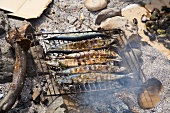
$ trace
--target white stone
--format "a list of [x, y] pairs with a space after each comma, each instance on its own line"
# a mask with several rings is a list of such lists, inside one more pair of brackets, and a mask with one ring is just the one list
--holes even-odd
[[87, 9], [91, 11], [97, 11], [102, 9], [106, 7], [108, 2], [108, 0], [85, 0], [84, 4]]
[[128, 42], [133, 41], [137, 41], [138, 39], [137, 31], [136, 28], [133, 23], [126, 18], [124, 17], [118, 16], [114, 16], [116, 17], [109, 18], [108, 17], [105, 21], [101, 23], [100, 28], [104, 29], [105, 30], [120, 29], [123, 31], [124, 31], [125, 35], [127, 36]]
[[0, 99], [3, 98], [3, 94], [0, 94]]

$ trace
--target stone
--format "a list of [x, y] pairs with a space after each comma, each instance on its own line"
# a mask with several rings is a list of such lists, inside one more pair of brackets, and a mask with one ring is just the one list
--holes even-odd
[[0, 25], [0, 37], [3, 37], [6, 32], [2, 25]]
[[91, 11], [97, 11], [102, 9], [106, 7], [108, 2], [108, 0], [85, 0], [84, 4], [87, 9]]
[[121, 10], [117, 10], [113, 8], [108, 8], [110, 9], [105, 9], [100, 12], [97, 17], [95, 21], [95, 24], [100, 25], [102, 21], [107, 20], [105, 19], [110, 18], [116, 16], [123, 16], [121, 14]]
[[0, 63], [0, 83], [2, 83], [11, 82], [12, 80], [13, 71], [14, 67], [14, 55], [13, 51], [10, 46], [5, 40], [6, 39], [0, 39], [0, 60], [1, 58]]
[[164, 46], [169, 49], [170, 49], [170, 41], [168, 40], [164, 40]]
[[125, 42], [125, 45], [130, 42], [133, 41], [138, 41], [139, 39], [137, 33], [137, 29], [135, 25], [130, 21], [126, 18], [124, 17], [118, 16], [114, 16], [116, 17], [108, 18], [103, 22], [101, 23], [98, 29], [108, 30], [117, 29], [122, 29], [120, 30], [124, 31], [125, 34], [127, 38], [127, 42]]
[[147, 15], [147, 19], [148, 18], [150, 17], [150, 13], [153, 9], [153, 8], [157, 7], [155, 8], [161, 9], [162, 5], [165, 4], [167, 5], [165, 6], [170, 6], [169, 1], [165, 0], [151, 0], [153, 1], [149, 3], [149, 2], [144, 6], [146, 7], [144, 7], [139, 4], [131, 4], [126, 7], [122, 9], [122, 15], [129, 19], [129, 20], [133, 20], [135, 17], [138, 21], [138, 29], [139, 27], [138, 33], [140, 36], [142, 41], [146, 41], [149, 45], [155, 48], [161, 52], [170, 59], [170, 52], [168, 48], [164, 47], [165, 46], [161, 43], [157, 43], [157, 41], [152, 41], [156, 39], [155, 35], [154, 35], [150, 33], [147, 36], [145, 31], [146, 29], [146, 28], [145, 24], [141, 22], [141, 18], [143, 14]]
[[5, 35], [7, 30], [8, 31], [9, 30], [9, 26], [8, 19], [6, 14], [3, 13], [5, 12], [0, 11], [0, 38], [3, 38]]
[[138, 103], [140, 107], [140, 108], [145, 109], [150, 109], [154, 107], [155, 105], [159, 103], [161, 99], [160, 98], [159, 93], [163, 90], [163, 86], [161, 82], [157, 79], [156, 78], [152, 78], [150, 79], [145, 83], [146, 85], [141, 87], [139, 90], [139, 91], [137, 99]]
[[158, 95], [151, 93], [150, 94], [150, 90], [149, 92], [146, 88], [138, 97], [138, 103], [140, 107], [140, 108], [145, 109], [150, 109], [154, 107], [160, 100], [160, 99], [159, 95]]
[[0, 91], [0, 98], [1, 100], [4, 96], [2, 93], [1, 89]]
[[164, 89], [162, 84], [161, 81], [157, 80], [159, 79], [153, 78], [149, 78], [151, 79], [148, 79], [146, 87], [148, 88], [146, 89], [151, 89], [149, 90], [154, 91], [155, 94], [157, 90], [157, 94], [163, 91]]
[[3, 83], [12, 81], [12, 77], [14, 60], [13, 57], [14, 57], [13, 50], [12, 50], [10, 45], [8, 44], [4, 38], [6, 34], [6, 33], [9, 29], [9, 23], [6, 13], [5, 15], [3, 11], [0, 11], [0, 60], [1, 58], [0, 63], [0, 83]]

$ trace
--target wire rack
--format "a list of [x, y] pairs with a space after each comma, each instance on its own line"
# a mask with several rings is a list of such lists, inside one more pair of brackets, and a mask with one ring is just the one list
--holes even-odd
[[[55, 70], [56, 71], [60, 70], [61, 72], [60, 66], [51, 66], [46, 64], [46, 62], [51, 61], [53, 61], [53, 58], [57, 58], [66, 55], [73, 53], [75, 53], [73, 51], [66, 53], [60, 51], [58, 52], [51, 52], [50, 49], [51, 48], [59, 47], [61, 45], [70, 43], [75, 42], [80, 42], [84, 40], [103, 39], [115, 39], [116, 41], [116, 46], [114, 43], [111, 50], [117, 53], [122, 58], [122, 62], [115, 61], [109, 62], [109, 65], [125, 66], [127, 69], [126, 74], [128, 74], [132, 73], [133, 75], [133, 81], [135, 81], [137, 85], [141, 84], [143, 80], [145, 82], [145, 78], [141, 70], [138, 58], [134, 52], [132, 48], [130, 43], [127, 40], [127, 38], [125, 34], [122, 30], [116, 29], [112, 29], [114, 30], [95, 31], [76, 32], [60, 33], [48, 32], [50, 33], [37, 33], [29, 35], [26, 36], [30, 38], [31, 38], [33, 42], [32, 45], [35, 46], [36, 51], [38, 51], [37, 45], [42, 45], [44, 52], [44, 58], [42, 59], [41, 60], [38, 53], [38, 61], [40, 65], [41, 71], [41, 72], [36, 71], [37, 76], [41, 75], [39, 73], [42, 75], [48, 75], [48, 79], [47, 82], [49, 86], [49, 93], [45, 95], [48, 96], [55, 96], [73, 94], [83, 93], [87, 92], [91, 92], [107, 90], [113, 90], [118, 91], [115, 89], [119, 89], [123, 87], [123, 85], [120, 85], [120, 81], [129, 80], [129, 76], [119, 80], [107, 81], [103, 82], [85, 83], [74, 83], [74, 82], [70, 84], [64, 83], [59, 83], [58, 78], [62, 77], [66, 77], [69, 75], [55, 73]], [[66, 37], [63, 38], [63, 36], [80, 36], [84, 34], [88, 34], [85, 38], [81, 39], [82, 37], [77, 38], [73, 37], [76, 39], [70, 39]], [[101, 35], [91, 36], [92, 33], [101, 33], [99, 34]], [[102, 48], [102, 50], [106, 50], [111, 47], [109, 46], [110, 47]], [[100, 34], [104, 34], [108, 37], [102, 38], [104, 37]], [[52, 38], [54, 37], [58, 37], [56, 39]], [[81, 51], [76, 51], [77, 53]], [[54, 88], [57, 86], [57, 89]]]

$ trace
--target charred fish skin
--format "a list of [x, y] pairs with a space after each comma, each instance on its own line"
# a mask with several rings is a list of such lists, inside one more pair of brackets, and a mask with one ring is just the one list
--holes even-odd
[[46, 64], [50, 66], [58, 67], [59, 65], [58, 61], [52, 61], [54, 60], [50, 61], [46, 61]]
[[109, 36], [101, 33], [96, 33], [98, 32], [94, 33], [91, 33], [77, 34], [78, 35], [74, 34], [62, 35], [50, 37], [51, 38], [46, 38], [43, 40], [59, 40], [74, 41], [78, 41], [90, 39], [97, 37], [103, 37], [107, 38], [111, 36]]
[[46, 64], [48, 65], [57, 67], [58, 66], [71, 67], [80, 66], [87, 65], [98, 64], [102, 64], [110, 62], [121, 62], [122, 60], [113, 59], [99, 58], [92, 58], [88, 59], [65, 59], [59, 60], [47, 61]]
[[75, 67], [64, 70], [63, 70], [60, 72], [58, 73], [68, 74], [72, 74], [85, 73], [100, 72], [104, 73], [108, 72], [113, 73], [114, 72], [115, 73], [119, 73], [124, 71], [127, 70], [125, 67], [114, 66], [102, 65], [85, 65], [83, 66]]
[[66, 55], [59, 57], [57, 58], [60, 59], [73, 59], [88, 58], [116, 58], [121, 59], [121, 58], [116, 52], [109, 50], [95, 50], [97, 51], [93, 50], [89, 50], [91, 51], [85, 51], [77, 53], [74, 53]]
[[69, 76], [63, 77], [58, 78], [58, 82], [60, 83], [67, 84], [81, 84], [90, 83], [103, 82], [108, 81], [112, 81], [124, 78], [124, 77], [128, 77], [133, 78], [134, 76], [134, 74], [133, 73], [125, 74], [111, 74], [105, 73], [107, 74], [103, 73], [87, 73], [85, 74], [77, 74]]
[[55, 51], [55, 52], [60, 51], [58, 52], [71, 51], [73, 52], [78, 51], [76, 52], [80, 51], [83, 51], [95, 49], [99, 49], [102, 48], [107, 47], [115, 42], [115, 39], [105, 39], [107, 40], [101, 39], [93, 39], [91, 40], [86, 40], [75, 42], [70, 43], [66, 44], [63, 44], [59, 46], [53, 47], [48, 50], [48, 52], [52, 52], [51, 53]]

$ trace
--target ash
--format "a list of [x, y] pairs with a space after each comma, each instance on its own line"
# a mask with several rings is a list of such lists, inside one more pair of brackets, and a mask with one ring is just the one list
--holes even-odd
[[[157, 50], [146, 44], [144, 44], [141, 48], [141, 49], [143, 53], [142, 58], [143, 62], [142, 69], [144, 73], [145, 74], [147, 79], [155, 77], [156, 78], [162, 82], [164, 88], [164, 92], [161, 94], [162, 98], [161, 102], [156, 106], [152, 109], [157, 113], [161, 113], [163, 112], [168, 113], [170, 110], [170, 108], [168, 106], [170, 103], [169, 97], [170, 97], [170, 79], [170, 63], [166, 56], [161, 53]], [[145, 113], [149, 113], [150, 112], [146, 110]]]

